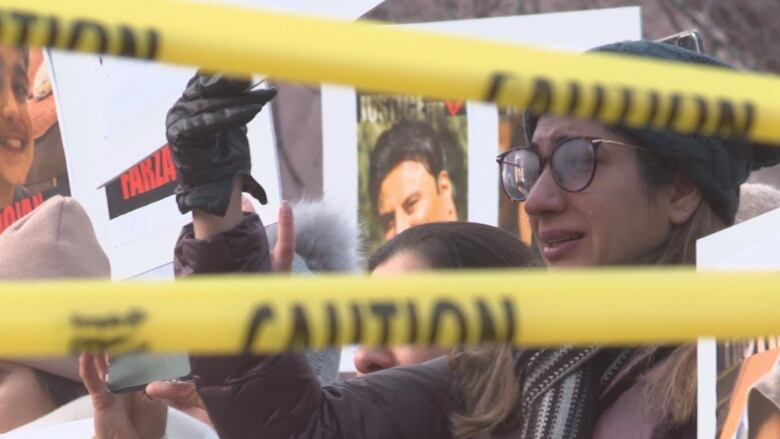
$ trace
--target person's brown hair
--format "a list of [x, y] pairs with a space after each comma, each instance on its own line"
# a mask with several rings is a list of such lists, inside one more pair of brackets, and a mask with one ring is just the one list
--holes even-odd
[[[682, 426], [691, 421], [695, 415], [697, 390], [696, 369], [697, 363], [696, 346], [692, 344], [679, 346], [664, 361], [641, 377], [639, 382], [643, 397], [642, 403], [645, 412], [666, 420], [671, 426]], [[722, 229], [726, 226], [710, 207], [708, 203], [703, 202], [686, 224], [673, 229], [665, 245], [655, 255], [657, 265], [694, 265], [696, 257], [696, 240]]]
[[433, 269], [484, 268], [528, 267], [540, 265], [540, 261], [533, 251], [516, 237], [505, 231], [492, 226], [468, 222], [438, 222], [420, 225], [406, 230], [384, 244], [371, 255], [368, 262], [368, 270], [372, 271], [395, 255], [404, 252], [411, 252], [422, 257]]
[[[672, 426], [683, 426], [695, 417], [697, 388], [696, 372], [697, 360], [695, 344], [678, 346], [664, 361], [641, 377], [639, 382], [642, 392], [644, 410], [647, 414], [660, 417]], [[696, 240], [726, 228], [726, 224], [715, 212], [707, 201], [703, 200], [698, 206], [689, 220], [684, 224], [673, 228], [665, 242], [647, 255], [643, 263], [655, 265], [696, 265]], [[648, 151], [641, 151], [638, 155], [640, 173], [649, 186], [651, 194], [663, 185], [672, 183], [676, 170]]]
[[453, 373], [454, 386], [460, 394], [462, 405], [462, 410], [451, 417], [453, 436], [458, 439], [470, 438], [481, 432], [501, 433], [520, 421], [520, 389], [515, 368], [515, 349], [506, 343], [466, 350], [462, 349], [454, 350], [449, 356], [449, 366]]
[[[453, 434], [456, 439], [466, 439], [482, 432], [504, 433], [520, 421], [519, 401], [521, 397], [515, 370], [514, 351], [508, 346], [500, 346], [455, 352], [450, 357], [450, 366], [454, 373], [456, 385], [463, 397], [463, 410], [452, 417]], [[664, 361], [640, 378], [644, 406], [646, 411], [657, 415], [675, 426], [684, 425], [695, 415], [696, 401], [696, 351], [694, 345], [683, 345], [674, 350]], [[673, 228], [665, 242], [648, 252], [641, 260], [629, 262], [635, 265], [694, 265], [696, 258], [696, 240], [726, 227], [725, 223], [715, 213], [705, 199], [686, 223]], [[637, 156], [640, 176], [648, 186], [648, 195], [654, 194], [657, 189], [674, 181], [676, 169], [649, 151], [640, 149]]]

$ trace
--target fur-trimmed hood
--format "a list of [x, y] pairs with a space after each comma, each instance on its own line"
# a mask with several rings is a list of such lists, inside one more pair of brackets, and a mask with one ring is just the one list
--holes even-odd
[[740, 192], [740, 201], [738, 210], [737, 210], [735, 223], [740, 223], [780, 207], [780, 191], [772, 186], [759, 183], [746, 183], [741, 185]]
[[[293, 263], [293, 272], [357, 272], [361, 270], [362, 262], [362, 256], [360, 252], [360, 235], [357, 225], [350, 220], [338, 206], [326, 200], [303, 200], [292, 205], [294, 221], [295, 243], [295, 259]], [[269, 245], [272, 249], [277, 239], [277, 224], [270, 224], [266, 229]]]
[[[298, 274], [324, 272], [359, 272], [362, 267], [362, 257], [360, 253], [360, 235], [357, 225], [351, 221], [344, 211], [334, 204], [325, 200], [304, 200], [291, 205], [293, 212], [295, 240], [295, 254], [291, 271]], [[335, 348], [322, 351], [305, 351], [310, 365], [322, 384], [326, 385], [337, 381], [338, 377], [341, 350]], [[277, 223], [265, 227], [270, 249], [277, 243]]]

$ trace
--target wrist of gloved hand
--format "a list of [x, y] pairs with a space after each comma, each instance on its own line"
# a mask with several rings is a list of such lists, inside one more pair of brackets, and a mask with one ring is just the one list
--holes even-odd
[[177, 170], [176, 202], [181, 213], [186, 213], [194, 209], [199, 209], [218, 216], [224, 216], [229, 204], [235, 181], [240, 178], [242, 192], [247, 192], [263, 204], [268, 201], [264, 188], [250, 175], [251, 165], [248, 140], [245, 127], [228, 129], [218, 134], [209, 147], [174, 149], [174, 160]]
[[192, 210], [197, 209], [219, 216], [225, 216], [230, 202], [234, 184], [237, 179], [241, 179], [242, 183], [242, 192], [247, 192], [255, 198], [262, 204], [267, 204], [267, 197], [264, 189], [250, 174], [241, 172], [236, 174], [231, 178], [187, 189], [185, 189], [180, 186], [176, 188], [176, 202], [181, 213], [186, 213]]

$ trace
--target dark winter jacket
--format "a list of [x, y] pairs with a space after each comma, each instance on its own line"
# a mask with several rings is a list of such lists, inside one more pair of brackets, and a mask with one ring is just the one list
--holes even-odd
[[[445, 357], [420, 365], [393, 368], [343, 382], [322, 386], [302, 354], [289, 353], [284, 355], [205, 358], [190, 358], [199, 391], [221, 439], [305, 438], [326, 439], [440, 439], [451, 438], [450, 418], [461, 407]], [[176, 248], [175, 267], [178, 275], [201, 273], [270, 272], [270, 256], [264, 228], [254, 213], [233, 229], [204, 240], [194, 240], [191, 228], [185, 227]], [[611, 398], [599, 398], [598, 404], [604, 404], [585, 425], [595, 425], [594, 439], [612, 438], [616, 432], [626, 439], [694, 438], [696, 425], [673, 428], [655, 417], [646, 418], [639, 401], [641, 396], [632, 382], [621, 379], [616, 386], [610, 385], [608, 389], [622, 388], [628, 391], [613, 392]], [[535, 437], [517, 430], [501, 435], [480, 435], [479, 439]], [[574, 365], [557, 375], [567, 382], [576, 378], [581, 366]], [[530, 401], [535, 406], [544, 408], [544, 397]], [[638, 356], [625, 364], [638, 364], [646, 360]], [[533, 418], [542, 425], [550, 413]], [[551, 432], [544, 437], [569, 437]], [[557, 421], [545, 424], [556, 429]], [[532, 413], [545, 414], [545, 408]], [[561, 422], [569, 422], [563, 416]]]
[[[198, 390], [207, 407], [215, 427], [223, 439], [251, 438], [432, 438], [448, 438], [448, 417], [456, 405], [450, 384], [446, 359], [435, 360], [425, 365], [393, 369], [344, 382], [322, 387], [303, 354], [287, 354], [270, 357], [191, 358], [193, 374], [197, 377]], [[257, 215], [251, 214], [234, 229], [205, 240], [194, 240], [191, 226], [185, 227], [175, 251], [175, 268], [178, 276], [199, 273], [268, 272], [271, 268], [269, 251], [264, 229]]]

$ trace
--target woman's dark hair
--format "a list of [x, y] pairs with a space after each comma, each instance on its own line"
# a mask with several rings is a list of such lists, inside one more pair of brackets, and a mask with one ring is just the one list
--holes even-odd
[[80, 382], [75, 381], [37, 369], [33, 369], [36, 379], [52, 400], [56, 408], [60, 407], [88, 393], [84, 385]]
[[[697, 390], [695, 377], [697, 361], [695, 345], [690, 344], [677, 347], [667, 359], [640, 378], [643, 408], [647, 416], [660, 416], [670, 425], [675, 427], [688, 425], [695, 416]], [[637, 262], [643, 265], [696, 265], [696, 240], [724, 229], [727, 225], [715, 211], [707, 199], [702, 199], [687, 222], [673, 227], [667, 239]], [[639, 150], [638, 154], [639, 172], [651, 193], [666, 185], [672, 184], [676, 173], [680, 171], [649, 150]]]
[[[369, 269], [373, 271], [377, 267], [399, 253], [411, 252], [421, 257], [434, 269], [522, 267], [540, 266], [541, 262], [533, 251], [512, 234], [492, 226], [465, 222], [445, 222], [421, 225], [406, 230], [379, 248], [369, 259]], [[481, 431], [498, 429], [515, 423], [520, 412], [518, 408], [520, 392], [516, 376], [514, 360], [514, 350], [510, 344], [491, 344], [472, 349], [455, 349], [449, 355], [449, 366], [453, 376], [454, 386], [461, 398], [462, 410], [454, 414], [451, 420], [454, 436], [458, 438], [470, 437]]]
[[510, 233], [492, 226], [467, 222], [440, 222], [421, 225], [406, 230], [381, 246], [369, 259], [368, 267], [371, 271], [397, 254], [406, 251], [412, 252], [420, 256], [434, 269], [479, 268], [527, 267], [540, 265], [539, 259], [531, 249]]

